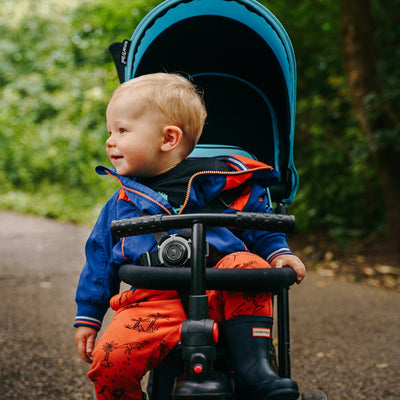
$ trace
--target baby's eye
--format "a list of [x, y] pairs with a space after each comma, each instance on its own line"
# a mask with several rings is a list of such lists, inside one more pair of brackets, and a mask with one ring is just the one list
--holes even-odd
[[120, 128], [119, 131], [119, 133], [125, 133], [127, 130], [124, 128]]

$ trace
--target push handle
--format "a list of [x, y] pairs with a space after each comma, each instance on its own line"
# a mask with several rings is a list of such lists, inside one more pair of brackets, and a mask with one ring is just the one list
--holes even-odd
[[224, 227], [240, 229], [246, 229], [288, 233], [293, 230], [295, 225], [295, 219], [293, 215], [283, 215], [258, 213], [240, 212], [234, 214], [216, 213], [185, 214], [179, 215], [152, 215], [112, 221], [111, 230], [115, 237], [124, 237], [156, 232], [167, 231], [171, 229], [178, 229], [190, 227], [196, 222], [202, 223], [209, 227]]

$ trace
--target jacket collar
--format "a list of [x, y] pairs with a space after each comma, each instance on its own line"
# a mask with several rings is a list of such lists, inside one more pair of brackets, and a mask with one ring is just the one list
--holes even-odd
[[[200, 211], [222, 191], [236, 187], [240, 185], [247, 180], [256, 181], [265, 188], [277, 183], [279, 175], [273, 168], [261, 162], [241, 156], [232, 156], [216, 157], [226, 163], [231, 167], [231, 171], [202, 171], [193, 175], [189, 182], [188, 190], [185, 202], [181, 211], [186, 213]], [[157, 193], [135, 179], [119, 175], [114, 169], [103, 166], [98, 166], [95, 171], [100, 175], [110, 175], [119, 181], [122, 187], [131, 201], [138, 207], [143, 210], [147, 210], [150, 214], [161, 213], [173, 214], [174, 212], [171, 205], [162, 197]]]

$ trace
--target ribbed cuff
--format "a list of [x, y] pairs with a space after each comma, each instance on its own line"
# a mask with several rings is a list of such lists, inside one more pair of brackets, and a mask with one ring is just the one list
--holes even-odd
[[291, 252], [289, 248], [282, 248], [275, 251], [268, 256], [266, 260], [269, 263], [271, 263], [276, 257], [284, 255], [293, 255], [295, 254]]
[[102, 323], [101, 321], [90, 317], [84, 316], [76, 316], [75, 318], [74, 327], [83, 326], [90, 327], [95, 329], [98, 331], [100, 330]]
[[83, 326], [91, 327], [97, 330], [100, 330], [102, 323], [103, 318], [108, 308], [100, 305], [83, 302], [78, 302], [78, 310], [75, 318], [74, 327]]

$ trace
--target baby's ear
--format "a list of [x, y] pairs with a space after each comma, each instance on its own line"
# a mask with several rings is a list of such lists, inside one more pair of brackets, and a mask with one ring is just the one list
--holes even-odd
[[183, 136], [183, 132], [180, 128], [176, 126], [170, 125], [171, 126], [166, 126], [163, 131], [163, 141], [161, 146], [161, 150], [164, 151], [170, 151], [174, 149], [179, 145], [181, 141]]

